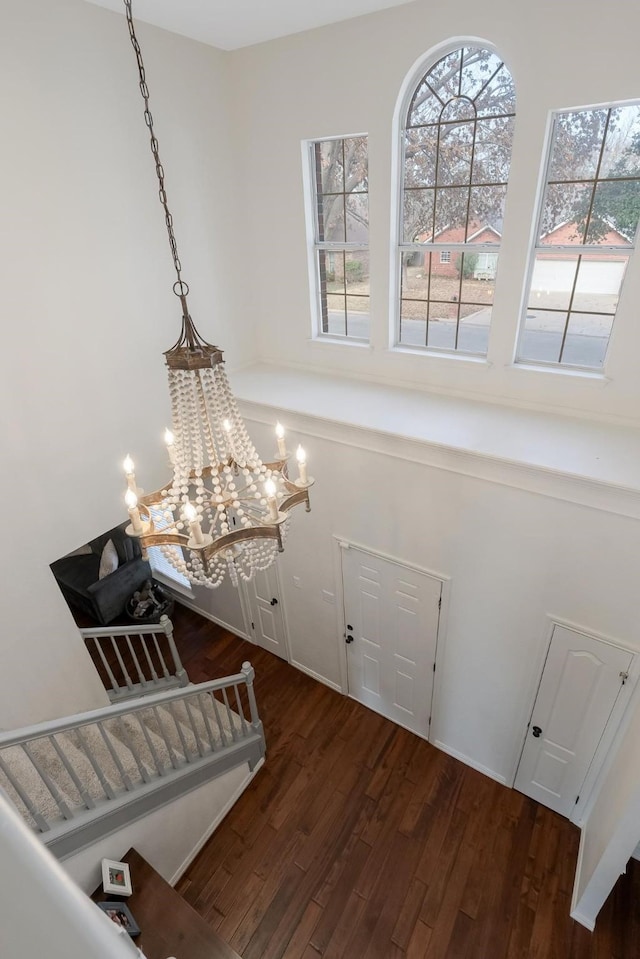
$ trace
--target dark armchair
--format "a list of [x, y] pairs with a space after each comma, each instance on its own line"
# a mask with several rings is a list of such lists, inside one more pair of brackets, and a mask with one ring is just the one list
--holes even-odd
[[[87, 543], [87, 552], [68, 555], [51, 564], [51, 569], [67, 602], [106, 626], [123, 613], [127, 599], [146, 581], [151, 578], [151, 570], [148, 562], [142, 558], [140, 545], [137, 539], [128, 536], [124, 531], [126, 524], [122, 524]], [[119, 566], [100, 580], [99, 569], [103, 548], [111, 538], [118, 554]]]

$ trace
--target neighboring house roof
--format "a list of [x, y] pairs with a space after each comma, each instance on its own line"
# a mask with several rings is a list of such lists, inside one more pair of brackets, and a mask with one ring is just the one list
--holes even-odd
[[[562, 244], [576, 237], [580, 232], [576, 220], [568, 220], [557, 225], [553, 230], [541, 235], [540, 242], [547, 244]], [[629, 238], [609, 224], [610, 229], [600, 240], [598, 245], [630, 246], [631, 242]]]
[[[433, 241], [430, 234], [424, 234], [419, 238], [418, 242], [456, 243], [473, 242], [483, 242], [478, 239], [485, 233], [493, 234], [496, 240], [501, 239], [501, 232], [495, 227], [488, 223], [482, 225], [474, 224], [469, 225], [474, 231], [465, 239], [466, 228], [462, 226], [451, 227], [447, 226], [436, 232]], [[488, 236], [485, 242], [492, 242], [492, 237]]]

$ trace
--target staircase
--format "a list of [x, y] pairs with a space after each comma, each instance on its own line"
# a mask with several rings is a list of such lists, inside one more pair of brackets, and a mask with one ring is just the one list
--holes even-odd
[[265, 754], [264, 734], [258, 714], [253, 687], [254, 670], [245, 662], [240, 673], [215, 681], [174, 689], [114, 704], [104, 708], [0, 735], [0, 784], [30, 826], [57, 857], [63, 859], [236, 766], [246, 762], [252, 770]]

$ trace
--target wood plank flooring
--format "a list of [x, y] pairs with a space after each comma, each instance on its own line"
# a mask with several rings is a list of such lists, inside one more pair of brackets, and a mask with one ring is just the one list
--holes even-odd
[[270, 654], [236, 638], [181, 607], [174, 614], [177, 641], [194, 683], [237, 671], [246, 658], [256, 669], [256, 695], [267, 738], [267, 763], [179, 882], [177, 890], [245, 959], [401, 959], [636, 959], [640, 954], [640, 864], [632, 861], [628, 874], [620, 879], [591, 934], [568, 916], [580, 832], [566, 820], [515, 791], [503, 787], [372, 712], [316, 682]]

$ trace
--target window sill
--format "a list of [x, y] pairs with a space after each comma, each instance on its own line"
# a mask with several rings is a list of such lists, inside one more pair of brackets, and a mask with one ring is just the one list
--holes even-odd
[[310, 337], [309, 342], [314, 345], [318, 344], [324, 346], [335, 346], [362, 349], [372, 351], [373, 349], [370, 341], [361, 339], [334, 337], [328, 335]]
[[579, 379], [581, 383], [591, 382], [596, 385], [605, 385], [611, 382], [610, 378], [601, 372], [575, 368], [563, 367], [555, 367], [543, 365], [537, 365], [533, 363], [514, 363], [506, 365], [506, 369], [512, 371], [520, 371], [526, 373], [533, 373], [537, 375], [546, 374], [553, 377], [559, 377], [569, 379]]
[[[601, 422], [539, 410], [521, 408], [341, 376], [261, 363], [233, 373], [232, 388], [250, 416], [270, 426], [275, 415], [289, 414], [291, 425], [316, 435], [464, 473], [640, 518], [640, 432], [635, 427]], [[606, 383], [600, 376], [593, 383]]]
[[389, 352], [400, 354], [434, 358], [440, 361], [448, 361], [456, 364], [463, 363], [488, 368], [492, 365], [488, 360], [486, 356], [480, 356], [468, 354], [430, 350], [427, 348], [419, 348], [398, 344], [389, 347]]

